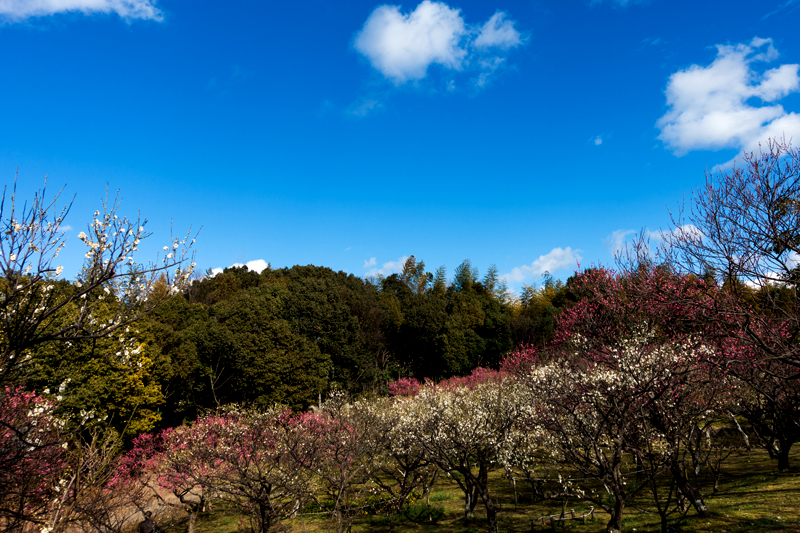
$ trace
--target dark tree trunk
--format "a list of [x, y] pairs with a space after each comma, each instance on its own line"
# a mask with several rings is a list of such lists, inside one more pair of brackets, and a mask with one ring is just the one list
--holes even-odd
[[670, 471], [676, 484], [678, 489], [694, 508], [699, 516], [704, 518], [709, 516], [708, 510], [703, 500], [700, 492], [688, 479], [680, 462], [677, 458], [673, 458], [670, 465]]
[[790, 469], [789, 456], [790, 446], [785, 446], [782, 442], [780, 448], [776, 454], [778, 462], [778, 470], [781, 472], [786, 472]]
[[621, 498], [617, 497], [611, 510], [609, 522], [607, 524], [606, 529], [606, 533], [621, 533], [621, 522], [625, 503]]

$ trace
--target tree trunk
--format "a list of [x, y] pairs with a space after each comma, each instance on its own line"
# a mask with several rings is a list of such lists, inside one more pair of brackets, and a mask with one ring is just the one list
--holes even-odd
[[487, 506], [487, 510], [488, 530], [491, 533], [498, 533], [497, 510], [493, 505], [491, 506]]
[[710, 515], [702, 497], [700, 491], [695, 487], [691, 483], [686, 476], [680, 462], [677, 458], [673, 458], [670, 465], [670, 470], [673, 477], [679, 490], [689, 501], [696, 511], [699, 516], [704, 518]]
[[268, 533], [271, 527], [272, 515], [271, 510], [271, 506], [268, 504], [259, 504], [259, 517], [260, 521], [259, 528], [259, 533]]
[[790, 466], [789, 461], [789, 453], [790, 447], [783, 444], [785, 443], [781, 443], [780, 448], [776, 454], [778, 461], [778, 468], [779, 472], [787, 472]]
[[665, 514], [661, 514], [660, 519], [660, 521], [661, 533], [669, 533], [670, 529], [668, 525], [668, 523], [667, 518]]
[[609, 521], [606, 527], [606, 533], [621, 533], [621, 521], [624, 508], [624, 501], [618, 497], [614, 501], [614, 506], [611, 511]]
[[195, 511], [194, 509], [189, 512], [188, 525], [187, 533], [194, 533], [197, 515], [196, 509]]
[[472, 494], [469, 490], [465, 492], [464, 518], [466, 520], [472, 519], [473, 511], [475, 505], [472, 499]]
[[498, 511], [497, 507], [490, 496], [486, 479], [480, 488], [480, 496], [484, 503], [487, 512], [488, 530], [491, 533], [497, 533], [498, 531], [497, 517]]

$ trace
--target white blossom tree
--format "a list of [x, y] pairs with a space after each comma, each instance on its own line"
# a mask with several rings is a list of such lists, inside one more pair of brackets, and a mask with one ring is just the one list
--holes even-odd
[[518, 381], [497, 375], [489, 377], [481, 383], [472, 383], [468, 385], [428, 384], [422, 387], [417, 396], [398, 400], [397, 408], [400, 412], [397, 435], [405, 441], [397, 444], [409, 448], [420, 446], [429, 459], [456, 481], [465, 495], [464, 518], [471, 518], [479, 498], [485, 506], [490, 530], [497, 531], [497, 515], [500, 506], [496, 496], [490, 492], [488, 478], [490, 471], [508, 466], [516, 442], [515, 425], [520, 415], [522, 405], [518, 396], [520, 389]]
[[[646, 488], [650, 488], [662, 521], [662, 530], [668, 530], [667, 520], [677, 502], [676, 492], [686, 498], [702, 517], [708, 512], [692, 472], [698, 472], [703, 460], [697, 440], [723, 412], [724, 384], [716, 384], [700, 364], [704, 347], [686, 342], [657, 342], [651, 334], [643, 333], [638, 336], [620, 339], [617, 345], [604, 350], [601, 357], [578, 338], [574, 343], [575, 353], [548, 364], [534, 367], [526, 379], [532, 400], [530, 416], [533, 424], [539, 423], [549, 435], [559, 461], [578, 474], [575, 478], [559, 474], [562, 490], [561, 496], [587, 499], [610, 514], [607, 533], [620, 532], [622, 514], [632, 498]], [[667, 493], [659, 492], [659, 483], [666, 474], [672, 489]], [[643, 483], [629, 485], [635, 475]], [[611, 497], [612, 503], [608, 502], [602, 491]], [[687, 470], [686, 460], [693, 462]]]
[[[64, 232], [65, 223], [71, 204], [59, 207], [60, 192], [48, 201], [46, 186], [36, 193], [30, 203], [21, 202], [17, 196], [16, 183], [11, 191], [5, 189], [0, 203], [0, 383], [12, 381], [19, 368], [27, 363], [35, 346], [50, 342], [74, 342], [79, 340], [104, 338], [132, 323], [154, 308], [162, 298], [181, 289], [188, 281], [194, 267], [191, 258], [192, 238], [171, 238], [154, 262], [140, 263], [136, 258], [141, 242], [151, 235], [145, 231], [146, 220], [124, 218], [119, 216], [120, 199], [106, 197], [78, 238], [86, 248], [83, 268], [72, 285], [60, 280], [63, 270], [57, 261], [67, 243]], [[112, 316], [95, 317], [97, 306], [110, 299], [116, 303]], [[160, 280], [166, 290], [153, 291]]]

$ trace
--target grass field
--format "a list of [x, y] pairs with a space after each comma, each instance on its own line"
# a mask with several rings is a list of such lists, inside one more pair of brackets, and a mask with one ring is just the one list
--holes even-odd
[[[689, 532], [726, 533], [774, 532], [779, 533], [800, 532], [800, 450], [794, 450], [791, 458], [794, 468], [788, 473], [778, 473], [776, 461], [770, 460], [765, 452], [757, 451], [730, 457], [724, 466], [718, 493], [703, 493], [711, 515], [710, 519], [699, 519], [691, 509], [677, 531]], [[403, 520], [395, 523], [394, 529], [390, 529], [386, 519], [379, 516], [366, 516], [355, 521], [351, 532], [384, 532], [409, 533], [413, 532], [476, 533], [486, 530], [485, 514], [478, 503], [473, 521], [463, 520], [463, 497], [456, 484], [444, 478], [435, 486], [431, 495], [431, 506], [443, 511], [442, 517], [435, 522]], [[531, 521], [543, 515], [560, 513], [561, 502], [543, 502], [531, 504], [530, 489], [519, 483], [519, 503], [515, 507], [513, 489], [499, 473], [495, 476], [493, 489], [500, 497], [502, 507], [499, 517], [499, 531], [505, 533], [532, 531]], [[658, 515], [644, 511], [650, 504], [645, 493], [634, 506], [626, 508], [623, 521], [623, 532], [660, 532]], [[196, 533], [232, 533], [238, 531], [239, 517], [219, 507], [215, 513], [205, 513], [198, 517]], [[325, 515], [304, 515], [284, 522], [279, 530], [295, 533], [319, 533], [327, 531], [328, 519]], [[608, 516], [600, 511], [595, 513], [595, 520], [584, 525], [577, 520], [565, 522], [558, 530], [591, 533], [603, 532]], [[590, 504], [580, 501], [568, 501], [566, 507], [579, 513], [589, 508]], [[169, 529], [169, 533], [186, 532], [186, 523], [179, 523]], [[549, 531], [551, 526], [536, 525], [533, 531]]]

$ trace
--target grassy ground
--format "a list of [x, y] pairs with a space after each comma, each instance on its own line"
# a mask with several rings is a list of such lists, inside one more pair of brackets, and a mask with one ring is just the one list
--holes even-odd
[[[691, 510], [678, 530], [683, 532], [728, 533], [781, 533], [800, 532], [800, 448], [792, 454], [793, 471], [779, 475], [776, 462], [760, 451], [729, 458], [724, 466], [718, 494], [704, 494], [712, 517], [699, 520]], [[391, 529], [384, 518], [369, 515], [358, 520], [352, 525], [352, 532], [368, 532], [423, 533], [435, 531], [445, 533], [476, 533], [485, 531], [485, 513], [481, 512], [481, 502], [476, 508], [475, 518], [471, 521], [463, 520], [463, 497], [456, 484], [443, 479], [435, 486], [431, 496], [431, 506], [443, 510], [443, 516], [436, 522], [415, 522], [404, 520]], [[498, 475], [494, 480], [494, 493], [499, 495], [502, 507], [499, 517], [499, 528], [502, 533], [532, 532], [531, 521], [543, 515], [559, 513], [562, 508], [560, 502], [542, 502], [532, 505], [529, 490], [520, 483], [519, 504], [515, 506], [513, 491], [506, 480]], [[636, 505], [625, 510], [623, 521], [623, 532], [660, 532], [658, 515], [642, 511], [652, 505], [645, 494]], [[239, 517], [223, 510], [198, 516], [196, 533], [232, 533], [237, 531]], [[284, 531], [295, 533], [321, 533], [327, 531], [328, 517], [317, 515], [305, 515], [283, 523]], [[598, 533], [604, 531], [608, 516], [601, 511], [595, 513], [595, 520], [585, 525], [576, 521], [566, 521], [564, 530], [579, 533]], [[589, 508], [588, 502], [570, 501], [566, 507], [579, 513]], [[178, 533], [186, 531], [186, 525], [179, 523], [167, 532]], [[549, 531], [550, 527], [536, 525], [534, 531]]]

